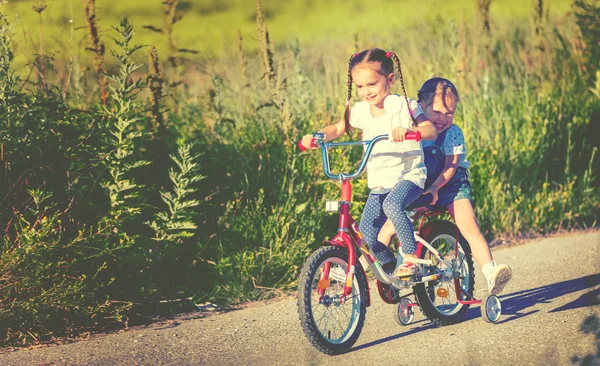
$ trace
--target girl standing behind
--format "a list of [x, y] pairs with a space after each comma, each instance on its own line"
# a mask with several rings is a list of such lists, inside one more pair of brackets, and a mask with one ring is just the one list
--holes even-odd
[[[431, 194], [432, 199], [430, 208], [447, 209], [457, 225], [461, 233], [471, 247], [473, 256], [478, 263], [482, 265], [481, 269], [488, 282], [488, 289], [491, 294], [499, 294], [512, 277], [512, 270], [508, 265], [495, 263], [487, 242], [481, 232], [476, 219], [472, 202], [472, 193], [468, 177], [468, 170], [470, 163], [466, 158], [466, 147], [463, 133], [459, 127], [453, 123], [453, 118], [459, 99], [457, 89], [449, 80], [442, 78], [432, 78], [424, 83], [418, 93], [418, 102], [426, 119], [432, 122], [440, 136], [445, 133], [445, 137], [438, 139], [443, 141], [441, 149], [445, 155], [445, 164], [441, 173], [423, 194]], [[392, 223], [388, 222], [382, 229], [378, 239], [383, 243], [389, 244], [394, 233]], [[423, 141], [423, 148], [433, 145], [434, 141]]]
[[[409, 129], [418, 130], [423, 139], [434, 139], [437, 135], [434, 126], [421, 115], [417, 120], [418, 126], [414, 126], [409, 109], [409, 102], [404, 91], [407, 108], [401, 110], [400, 126], [392, 125], [393, 120], [392, 115], [384, 109], [384, 99], [390, 95], [390, 88], [395, 80], [394, 63], [397, 66], [402, 87], [404, 89], [402, 74], [398, 57], [394, 53], [378, 49], [369, 49], [354, 55], [350, 58], [348, 70], [348, 94], [344, 119], [319, 131], [325, 134], [325, 140], [333, 140], [351, 131], [351, 127], [362, 129], [363, 139], [368, 140], [380, 134], [388, 134], [393, 130], [394, 142], [380, 141], [373, 148], [371, 156], [367, 164], [367, 176], [370, 193], [364, 208], [359, 227], [366, 241], [376, 253], [378, 246], [386, 247], [377, 242], [377, 235], [389, 217], [401, 242], [404, 255], [403, 262], [399, 263], [393, 274], [398, 277], [409, 277], [419, 272], [420, 267], [416, 263], [416, 253], [417, 244], [414, 237], [412, 223], [404, 209], [423, 193], [426, 173], [421, 142], [404, 140]], [[353, 83], [356, 86], [361, 102], [357, 102], [350, 110]], [[304, 147], [309, 147], [312, 135], [308, 134], [303, 137], [301, 142]]]

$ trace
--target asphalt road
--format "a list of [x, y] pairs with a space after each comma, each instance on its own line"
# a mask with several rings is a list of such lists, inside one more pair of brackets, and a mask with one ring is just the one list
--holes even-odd
[[[373, 304], [367, 310], [366, 322], [358, 342], [350, 352], [339, 356], [327, 356], [314, 349], [305, 338], [300, 326], [294, 298], [209, 317], [189, 316], [187, 320], [172, 321], [113, 334], [94, 336], [88, 340], [63, 345], [0, 353], [0, 365], [185, 365], [322, 365], [336, 364], [419, 365], [564, 365], [579, 364], [585, 355], [595, 355], [600, 352], [599, 323], [589, 323], [593, 333], [587, 335], [582, 329], [585, 319], [600, 318], [600, 231], [582, 234], [542, 239], [519, 245], [501, 248], [493, 252], [496, 261], [512, 265], [514, 276], [501, 295], [503, 314], [498, 324], [488, 324], [481, 319], [479, 307], [469, 309], [465, 321], [455, 325], [436, 328], [417, 310], [414, 323], [404, 327], [396, 325], [392, 319], [393, 305], [384, 304], [372, 285]], [[480, 271], [476, 269], [476, 296], [483, 296], [485, 289]], [[595, 357], [591, 364], [600, 364], [600, 358]]]

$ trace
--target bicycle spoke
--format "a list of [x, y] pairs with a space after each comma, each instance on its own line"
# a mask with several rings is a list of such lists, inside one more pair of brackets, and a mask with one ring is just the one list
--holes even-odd
[[343, 329], [343, 327], [339, 320], [338, 321], [337, 316], [333, 315], [332, 314], [332, 318], [335, 322], [333, 326], [334, 328], [334, 334], [338, 335], [337, 334], [337, 332], [335, 330], [337, 329], [336, 325], [337, 325], [341, 328], [339, 329]]
[[[355, 306], [360, 306], [360, 291], [357, 291], [357, 283], [353, 282], [353, 292], [340, 303], [339, 301], [344, 292], [346, 267], [334, 260], [330, 262], [325, 262], [321, 264], [321, 268], [317, 270], [313, 279], [311, 299], [313, 321], [319, 333], [330, 342], [334, 343], [343, 342], [356, 320], [354, 313]], [[322, 275], [325, 264], [329, 267], [329, 273], [327, 287], [323, 289], [319, 287], [324, 277]], [[324, 295], [319, 295], [320, 291]]]
[[347, 314], [345, 308], [343, 309], [339, 308], [338, 311], [344, 315], [348, 321], [351, 320], [351, 316]]

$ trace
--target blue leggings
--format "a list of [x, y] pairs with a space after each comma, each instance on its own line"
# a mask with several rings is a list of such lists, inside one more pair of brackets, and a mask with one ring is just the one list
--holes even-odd
[[372, 246], [377, 242], [377, 237], [382, 227], [389, 217], [392, 222], [401, 244], [402, 250], [405, 254], [415, 254], [417, 245], [414, 235], [413, 226], [405, 210], [406, 207], [422, 194], [424, 190], [412, 182], [407, 180], [402, 180], [389, 193], [383, 194], [370, 194], [365, 205], [359, 226], [360, 231], [368, 244]]

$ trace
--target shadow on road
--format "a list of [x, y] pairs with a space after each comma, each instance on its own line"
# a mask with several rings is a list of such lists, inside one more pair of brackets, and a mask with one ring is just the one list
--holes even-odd
[[[502, 304], [502, 311], [503, 315], [510, 315], [507, 319], [500, 321], [499, 324], [518, 319], [539, 312], [537, 309], [525, 310], [538, 304], [548, 303], [552, 303], [554, 299], [558, 298], [564, 295], [600, 285], [600, 273], [531, 289], [516, 292], [501, 296]], [[555, 312], [578, 308], [591, 306], [600, 304], [600, 287], [581, 295], [578, 299], [569, 303], [549, 311], [550, 312]], [[349, 353], [377, 345], [400, 338], [436, 327], [434, 324], [430, 323], [426, 320], [419, 321], [426, 322], [422, 326], [408, 330], [408, 331], [374, 341], [352, 348]], [[463, 322], [472, 320], [481, 316], [479, 306], [472, 306], [467, 313]]]
[[[506, 315], [514, 315], [498, 323], [508, 322], [540, 311], [536, 310], [525, 312], [521, 311], [539, 304], [547, 304], [552, 303], [554, 299], [558, 298], [564, 295], [600, 285], [600, 273], [579, 278], [521, 291], [505, 295], [501, 297], [502, 303], [502, 313]], [[600, 304], [600, 287], [581, 296], [577, 299], [569, 303], [549, 311], [550, 312], [556, 312]]]
[[[401, 333], [374, 341], [352, 348], [348, 353], [354, 352], [366, 348], [370, 347], [390, 341], [400, 338], [436, 327], [434, 324], [427, 322], [427, 323], [417, 328], [410, 329], [406, 332]], [[424, 322], [425, 320], [421, 320]]]

